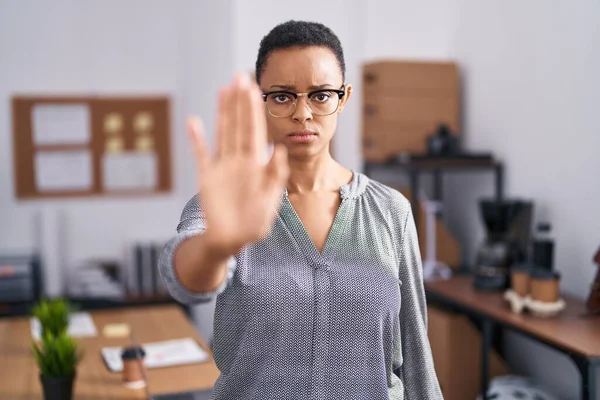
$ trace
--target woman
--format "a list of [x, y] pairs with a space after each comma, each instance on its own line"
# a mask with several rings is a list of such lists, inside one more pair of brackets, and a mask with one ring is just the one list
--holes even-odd
[[[409, 202], [399, 192], [342, 166], [330, 157], [329, 147], [340, 114], [351, 97], [353, 87], [345, 82], [345, 66], [342, 48], [336, 35], [322, 24], [292, 21], [276, 26], [261, 42], [256, 65], [256, 85], [242, 75], [220, 92], [216, 154], [209, 155], [200, 122], [192, 120], [188, 126], [197, 162], [199, 193], [186, 204], [175, 237], [168, 243], [160, 259], [160, 271], [172, 296], [182, 303], [216, 300], [213, 349], [215, 361], [221, 373], [213, 391], [213, 399], [342, 399], [346, 400], [389, 399], [425, 400], [442, 398], [434, 369], [426, 329], [427, 318], [419, 248]], [[263, 161], [268, 138], [274, 143], [274, 152], [268, 164]]]

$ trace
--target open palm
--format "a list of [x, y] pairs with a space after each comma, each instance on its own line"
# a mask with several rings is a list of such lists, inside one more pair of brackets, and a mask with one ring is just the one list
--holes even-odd
[[277, 213], [283, 189], [289, 175], [286, 148], [281, 145], [277, 146], [269, 163], [265, 165], [263, 159], [267, 145], [266, 125], [264, 108], [257, 85], [251, 82], [247, 76], [239, 74], [235, 78], [233, 84], [221, 90], [219, 97], [219, 102], [216, 133], [217, 147], [215, 154], [211, 155], [205, 140], [204, 128], [200, 120], [192, 117], [188, 124], [188, 130], [196, 161], [199, 196], [207, 228], [207, 234], [213, 245], [225, 252], [233, 254], [248, 243], [258, 240], [267, 235]]

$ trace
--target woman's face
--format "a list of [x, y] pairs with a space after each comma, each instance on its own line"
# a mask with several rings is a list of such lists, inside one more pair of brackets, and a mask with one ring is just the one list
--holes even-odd
[[[339, 90], [344, 88], [345, 94], [338, 100], [337, 93], [327, 91], [314, 93], [309, 100], [307, 96], [302, 95], [297, 98], [295, 108], [293, 96], [283, 93], [277, 93], [270, 96], [265, 104], [266, 109], [268, 133], [273, 143], [283, 143], [287, 148], [290, 159], [307, 159], [329, 151], [329, 144], [336, 130], [338, 115], [343, 109], [351, 94], [351, 85], [341, 86], [344, 84], [341, 71], [334, 53], [323, 47], [305, 47], [273, 51], [268, 58], [261, 79], [260, 87], [263, 93], [277, 91], [283, 91], [295, 93], [307, 93], [323, 89]], [[318, 115], [327, 113], [335, 109], [331, 115]]]

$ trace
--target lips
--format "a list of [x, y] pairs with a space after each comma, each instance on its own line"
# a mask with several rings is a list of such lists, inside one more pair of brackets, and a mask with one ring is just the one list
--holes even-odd
[[298, 131], [288, 134], [288, 136], [292, 137], [297, 136], [301, 137], [306, 136], [317, 136], [318, 134], [317, 132], [308, 130], [304, 130], [302, 131]]
[[304, 131], [299, 131], [293, 132], [289, 134], [288, 135], [289, 140], [296, 143], [308, 143], [313, 141], [317, 139], [318, 135], [316, 132], [307, 130], [302, 130]]

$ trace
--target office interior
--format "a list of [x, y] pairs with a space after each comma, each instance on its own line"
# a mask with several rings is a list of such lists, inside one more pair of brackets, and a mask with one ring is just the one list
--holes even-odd
[[[586, 303], [600, 267], [592, 261], [600, 245], [600, 178], [600, 133], [597, 128], [597, 106], [600, 102], [600, 31], [598, 23], [600, 3], [594, 0], [554, 1], [397, 0], [351, 1], [179, 0], [17, 1], [0, 0], [0, 257], [40, 255], [42, 295], [50, 297], [86, 297], [85, 288], [77, 286], [78, 271], [101, 264], [116, 268], [116, 276], [135, 265], [136, 249], [152, 244], [155, 253], [175, 233], [183, 207], [197, 189], [194, 159], [185, 130], [185, 119], [192, 114], [203, 117], [211, 143], [215, 123], [217, 91], [239, 71], [252, 72], [260, 39], [275, 25], [290, 19], [322, 21], [340, 37], [346, 57], [347, 80], [355, 90], [339, 122], [331, 153], [345, 166], [403, 191], [410, 198], [411, 174], [382, 162], [365, 160], [364, 106], [371, 92], [364, 90], [366, 66], [380, 62], [449, 65], [456, 69], [456, 136], [462, 153], [490, 155], [485, 168], [449, 168], [437, 177], [428, 169], [419, 175], [417, 206], [421, 212], [420, 237], [422, 250], [426, 244], [426, 216], [421, 199], [435, 197], [436, 183], [443, 187], [440, 216], [437, 220], [437, 252], [453, 262], [452, 275], [474, 273], [486, 234], [480, 207], [482, 197], [494, 198], [501, 189], [503, 198], [529, 201], [533, 205], [527, 229], [532, 242], [540, 232], [537, 225], [548, 222], [553, 246], [553, 270], [559, 273], [560, 295]], [[15, 128], [20, 119], [14, 111], [14, 96], [166, 97], [169, 183], [157, 193], [71, 196], [19, 196], [18, 183]], [[512, 374], [533, 378], [558, 399], [582, 399], [582, 375], [573, 359], [530, 336], [508, 329], [500, 329], [501, 352], [494, 349], [487, 361], [492, 366], [488, 383], [497, 375]], [[480, 389], [480, 343], [483, 339], [481, 328], [472, 317], [456, 314], [474, 337], [472, 368], [450, 353], [436, 355], [436, 363], [474, 373], [463, 385]], [[199, 337], [211, 344], [214, 302], [185, 309]], [[106, 285], [107, 295], [89, 304], [96, 311], [115, 306], [125, 284]], [[588, 392], [600, 386], [600, 370], [586, 369]], [[429, 316], [448, 329], [455, 320], [435, 311]], [[582, 313], [575, 316], [599, 325], [600, 314]], [[148, 305], [124, 302], [123, 306], [141, 310]], [[139, 280], [142, 286], [154, 279], [146, 275]], [[175, 303], [164, 295], [157, 304]], [[18, 317], [3, 315], [0, 324]], [[9, 300], [0, 299], [4, 311]]]

